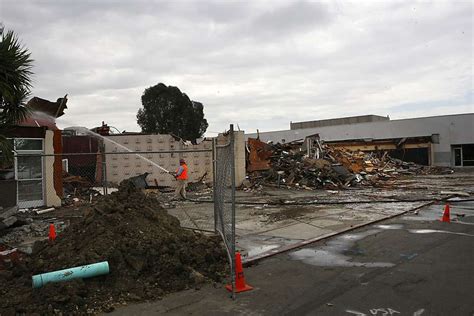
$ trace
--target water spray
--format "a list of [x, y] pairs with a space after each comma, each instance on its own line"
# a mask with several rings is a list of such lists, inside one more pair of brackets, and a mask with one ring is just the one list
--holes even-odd
[[[99, 138], [103, 140], [113, 144], [123, 149], [128, 152], [133, 152], [133, 151], [125, 146], [99, 134], [92, 131], [84, 127], [76, 126], [72, 126], [74, 127], [67, 128], [77, 131], [92, 135], [94, 137]], [[168, 170], [159, 165], [151, 160], [137, 153], [134, 153], [135, 155], [151, 164], [160, 169], [168, 174], [172, 175], [172, 173]]]

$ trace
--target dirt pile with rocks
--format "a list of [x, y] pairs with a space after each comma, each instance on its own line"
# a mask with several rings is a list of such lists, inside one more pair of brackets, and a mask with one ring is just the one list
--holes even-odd
[[[164, 294], [190, 288], [199, 287], [201, 283], [208, 281], [219, 282], [227, 275], [226, 253], [219, 237], [207, 236], [181, 228], [178, 220], [160, 207], [157, 201], [128, 183], [122, 185], [118, 191], [104, 197], [88, 211], [83, 220], [68, 227], [59, 235], [54, 243], [42, 242], [36, 243], [32, 255], [10, 269], [0, 271], [0, 316], [18, 313], [54, 313], [73, 314], [95, 313], [112, 310], [118, 304], [126, 304], [126, 302], [160, 299]], [[32, 275], [93, 263], [108, 261], [110, 268], [109, 275], [92, 278], [59, 283], [52, 283], [38, 289], [32, 289], [31, 280]]]

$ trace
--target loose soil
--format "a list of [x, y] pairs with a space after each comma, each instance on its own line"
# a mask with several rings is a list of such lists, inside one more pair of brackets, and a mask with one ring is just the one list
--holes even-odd
[[[207, 281], [220, 282], [227, 274], [227, 255], [219, 237], [207, 236], [181, 228], [178, 220], [160, 207], [157, 200], [136, 189], [129, 182], [120, 186], [119, 191], [104, 197], [87, 211], [83, 219], [74, 223], [58, 236], [53, 244], [47, 241], [35, 243], [32, 255], [9, 269], [0, 271], [0, 315], [14, 315], [20, 313], [35, 314], [94, 314], [113, 310], [115, 305], [135, 301], [142, 301], [160, 299], [164, 294], [191, 288], [199, 288], [200, 284]], [[39, 289], [32, 289], [31, 280], [32, 275], [93, 263], [108, 261], [111, 270], [108, 275], [59, 283], [51, 283]]]

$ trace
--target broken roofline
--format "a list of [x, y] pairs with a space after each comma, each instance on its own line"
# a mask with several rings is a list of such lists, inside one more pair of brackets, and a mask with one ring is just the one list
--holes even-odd
[[56, 118], [64, 115], [64, 111], [67, 107], [67, 94], [62, 98], [58, 98], [56, 102], [52, 102], [48, 100], [37, 97], [36, 96], [27, 102], [26, 107], [34, 111], [42, 112]]

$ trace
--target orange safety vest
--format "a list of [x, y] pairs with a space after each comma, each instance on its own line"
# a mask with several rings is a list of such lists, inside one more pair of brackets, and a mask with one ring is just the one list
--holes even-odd
[[[181, 165], [183, 168], [183, 172], [176, 178], [182, 180], [186, 180], [188, 179], [188, 175], [187, 174], [188, 168], [186, 164]], [[176, 172], [176, 174], [179, 170], [179, 167]]]

